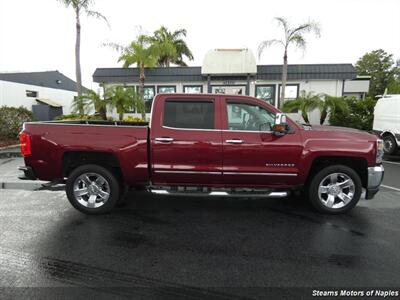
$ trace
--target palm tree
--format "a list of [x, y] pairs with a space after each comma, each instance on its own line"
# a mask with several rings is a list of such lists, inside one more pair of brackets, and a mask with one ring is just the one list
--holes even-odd
[[90, 108], [90, 103], [88, 99], [82, 96], [75, 96], [72, 102], [71, 108], [71, 112], [80, 116], [83, 116], [89, 112]]
[[154, 34], [151, 38], [151, 40], [155, 46], [159, 48], [160, 56], [158, 60], [158, 65], [160, 66], [169, 67], [171, 63], [176, 65], [183, 66], [188, 66], [183, 60], [184, 56], [188, 58], [189, 60], [193, 60], [193, 55], [191, 51], [184, 40], [184, 36], [185, 38], [187, 33], [185, 29], [180, 29], [173, 32], [170, 32], [165, 26], [161, 26], [158, 30], [154, 31]]
[[348, 111], [348, 105], [344, 98], [342, 97], [334, 97], [327, 95], [324, 96], [324, 102], [323, 100], [321, 108], [320, 125], [324, 123], [328, 115], [334, 114], [335, 112], [340, 111], [347, 115]]
[[115, 86], [111, 88], [107, 89], [106, 88], [105, 97], [107, 100], [108, 104], [111, 108], [115, 108], [119, 116], [119, 120], [122, 121], [124, 113], [137, 109], [143, 112], [144, 108], [143, 103], [136, 93], [133, 87]]
[[321, 108], [322, 104], [322, 99], [321, 101], [322, 94], [315, 94], [312, 92], [308, 92], [301, 90], [300, 97], [294, 100], [290, 100], [283, 103], [282, 108], [282, 112], [294, 113], [299, 111], [300, 109], [302, 117], [306, 124], [310, 124], [309, 120], [308, 113], [313, 110], [317, 108]]
[[90, 6], [94, 3], [94, 0], [57, 0], [63, 3], [67, 7], [71, 7], [75, 11], [76, 23], [76, 32], [75, 55], [75, 60], [77, 91], [78, 97], [82, 97], [82, 81], [81, 74], [80, 55], [81, 33], [81, 25], [80, 18], [83, 11], [87, 16], [105, 20], [108, 24], [107, 20], [101, 13], [94, 11], [90, 10]]
[[107, 107], [108, 101], [100, 96], [100, 94], [92, 90], [86, 90], [81, 97], [77, 97], [82, 99], [87, 106], [93, 107], [95, 112], [98, 113], [103, 120], [107, 120]]
[[311, 21], [292, 27], [286, 19], [282, 17], [276, 17], [275, 20], [283, 27], [284, 31], [284, 37], [281, 39], [274, 39], [268, 40], [261, 42], [258, 48], [258, 53], [259, 59], [265, 49], [277, 44], [283, 46], [284, 50], [282, 72], [282, 83], [280, 99], [281, 99], [281, 104], [285, 99], [285, 91], [287, 79], [288, 61], [288, 49], [291, 44], [293, 44], [299, 48], [305, 50], [306, 46], [305, 33], [314, 33], [318, 38], [320, 35], [320, 30], [319, 26], [315, 21]]
[[[149, 36], [141, 34], [138, 38], [130, 43], [128, 47], [122, 48], [122, 53], [118, 60], [123, 62], [123, 67], [127, 68], [135, 63], [139, 69], [139, 96], [141, 100], [144, 108], [144, 95], [145, 71], [145, 67], [155, 67], [159, 58], [159, 48], [154, 46]], [[145, 119], [145, 110], [143, 109], [141, 112], [143, 121]], [[121, 49], [118, 45], [114, 48]]]

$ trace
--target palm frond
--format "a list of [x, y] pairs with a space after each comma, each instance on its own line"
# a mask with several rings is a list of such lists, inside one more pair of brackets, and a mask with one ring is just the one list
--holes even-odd
[[93, 17], [97, 19], [101, 19], [106, 22], [107, 25], [110, 29], [110, 25], [106, 17], [100, 13], [99, 12], [86, 9], [86, 13], [88, 17]]
[[260, 43], [257, 53], [258, 53], [258, 57], [260, 58], [264, 50], [272, 46], [273, 45], [277, 44], [281, 44], [281, 45], [285, 46], [284, 42], [281, 40], [276, 39], [272, 39], [270, 40], [264, 41]]

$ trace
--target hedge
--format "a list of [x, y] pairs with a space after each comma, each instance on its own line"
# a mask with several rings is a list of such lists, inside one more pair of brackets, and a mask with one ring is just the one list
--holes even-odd
[[33, 116], [32, 112], [21, 106], [19, 108], [3, 106], [0, 109], [0, 138], [9, 139], [17, 139], [19, 134], [22, 129], [24, 122], [28, 122], [33, 120]]

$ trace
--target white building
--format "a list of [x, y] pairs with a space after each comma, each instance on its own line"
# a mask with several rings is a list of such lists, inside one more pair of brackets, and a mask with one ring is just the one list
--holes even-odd
[[34, 112], [36, 119], [43, 120], [52, 119], [55, 115], [59, 115], [60, 113], [67, 114], [71, 113], [71, 105], [73, 100], [76, 95], [76, 82], [57, 71], [47, 71], [45, 72], [13, 73], [0, 73], [0, 106], [8, 106], [17, 107], [22, 106]]
[[[158, 67], [145, 70], [145, 94], [147, 113], [150, 112], [152, 100], [156, 93], [217, 93], [250, 95], [264, 100], [278, 107], [280, 106], [280, 94], [282, 71], [282, 65], [257, 65], [253, 53], [247, 49], [216, 49], [208, 52], [205, 57], [201, 67], [172, 67], [168, 68]], [[356, 70], [352, 64], [289, 64], [288, 69], [288, 79], [285, 94], [285, 99], [294, 99], [298, 97], [301, 90], [308, 92], [323, 93], [333, 96], [342, 96], [349, 95], [361, 97], [368, 92], [369, 84], [369, 79], [364, 77], [362, 81], [357, 81]], [[120, 85], [138, 87], [139, 77], [139, 68], [98, 68], [93, 75], [93, 81], [105, 86]], [[314, 124], [319, 120], [319, 116], [312, 112], [311, 120]], [[298, 115], [293, 115], [294, 119], [299, 119]]]

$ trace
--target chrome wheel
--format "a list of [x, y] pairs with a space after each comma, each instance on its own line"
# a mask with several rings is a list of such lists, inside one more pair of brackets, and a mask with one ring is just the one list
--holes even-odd
[[89, 208], [97, 208], [103, 206], [108, 200], [110, 196], [110, 186], [106, 179], [102, 176], [96, 173], [84, 173], [75, 179], [73, 187], [73, 193], [76, 200], [78, 202], [83, 206]]
[[385, 153], [392, 153], [393, 151], [394, 145], [393, 141], [389, 138], [388, 138], [384, 140], [384, 149]]
[[319, 199], [323, 205], [331, 209], [337, 209], [341, 208], [345, 206], [351, 202], [354, 196], [355, 192], [355, 185], [352, 179], [347, 175], [343, 173], [332, 173], [324, 178], [320, 183], [318, 189], [318, 195]]

